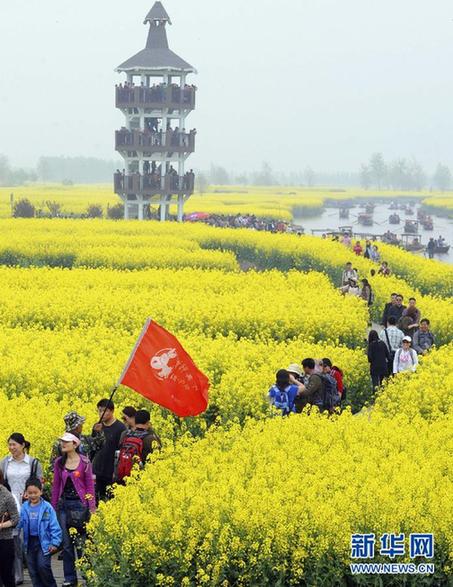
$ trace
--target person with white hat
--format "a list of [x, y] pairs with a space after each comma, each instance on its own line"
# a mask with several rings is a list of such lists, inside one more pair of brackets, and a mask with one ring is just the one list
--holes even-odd
[[73, 434], [66, 432], [60, 437], [62, 457], [57, 458], [54, 464], [54, 478], [52, 488], [52, 505], [57, 512], [58, 520], [63, 532], [63, 558], [64, 580], [63, 587], [71, 587], [77, 585], [76, 552], [79, 560], [83, 553], [83, 546], [86, 534], [86, 525], [90, 516], [96, 509], [95, 498], [95, 491], [91, 461], [85, 456], [76, 451], [80, 445], [80, 439]]
[[[86, 456], [92, 461], [97, 452], [102, 449], [105, 442], [105, 436], [102, 428], [102, 424], [97, 424], [94, 429], [98, 432], [96, 436], [89, 436], [82, 433], [86, 418], [75, 411], [71, 411], [65, 415], [63, 419], [65, 424], [65, 432], [72, 434], [80, 439], [80, 444], [78, 448], [78, 452]], [[61, 449], [61, 444], [58, 438], [53, 445], [50, 460], [50, 468], [52, 472], [54, 468], [54, 463], [57, 458], [63, 456]]]
[[402, 340], [402, 348], [397, 349], [395, 353], [393, 364], [393, 372], [394, 374], [405, 371], [410, 371], [415, 372], [418, 364], [418, 357], [416, 351], [411, 348], [411, 343], [412, 341], [410, 336], [404, 336]]

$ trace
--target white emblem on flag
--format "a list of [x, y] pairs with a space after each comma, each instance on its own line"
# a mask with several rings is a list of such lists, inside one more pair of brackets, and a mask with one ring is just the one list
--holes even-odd
[[166, 348], [168, 349], [163, 349], [156, 353], [152, 358], [150, 362], [151, 367], [156, 371], [157, 371], [156, 375], [161, 379], [167, 379], [171, 374], [175, 366], [169, 366], [170, 361], [177, 358], [177, 354], [175, 348]]

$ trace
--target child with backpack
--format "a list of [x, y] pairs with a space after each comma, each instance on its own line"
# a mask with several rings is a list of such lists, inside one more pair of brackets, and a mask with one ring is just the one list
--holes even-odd
[[295, 399], [303, 388], [303, 385], [297, 381], [294, 377], [290, 378], [290, 374], [286, 369], [281, 369], [276, 374], [276, 383], [271, 388], [268, 395], [271, 405], [282, 412], [282, 416], [287, 416], [292, 412], [296, 412]]
[[60, 439], [62, 456], [56, 459], [54, 466], [54, 478], [52, 488], [52, 506], [56, 509], [58, 518], [63, 534], [63, 558], [64, 580], [63, 587], [71, 587], [77, 585], [76, 555], [81, 558], [86, 535], [86, 524], [89, 520], [90, 516], [95, 510], [95, 490], [91, 463], [87, 457], [79, 454], [77, 450], [81, 442], [78, 437], [70, 433], [65, 433]]
[[115, 471], [115, 479], [117, 483], [124, 484], [126, 477], [130, 476], [134, 465], [138, 465], [141, 469], [145, 466], [148, 455], [154, 451], [154, 448], [161, 449], [162, 445], [160, 438], [153, 430], [150, 423], [150, 413], [146, 410], [138, 410], [135, 415], [135, 425], [134, 430], [125, 430], [121, 436]]
[[28, 570], [34, 587], [57, 587], [51, 566], [51, 555], [57, 551], [62, 541], [62, 531], [57, 520], [56, 513], [51, 504], [42, 499], [42, 482], [36, 478], [30, 478], [26, 483], [26, 492], [27, 498], [22, 507], [20, 514], [20, 526], [23, 530], [24, 549], [26, 554]]

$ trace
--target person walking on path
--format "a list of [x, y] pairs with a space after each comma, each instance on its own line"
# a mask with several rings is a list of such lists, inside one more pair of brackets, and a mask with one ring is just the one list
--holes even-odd
[[387, 323], [387, 327], [382, 330], [379, 336], [380, 339], [386, 344], [390, 354], [389, 371], [389, 375], [393, 373], [393, 362], [396, 351], [401, 347], [404, 333], [396, 327], [396, 319], [394, 316], [390, 316]]
[[89, 520], [90, 514], [96, 510], [94, 484], [92, 466], [88, 458], [76, 452], [81, 442], [79, 438], [69, 433], [65, 433], [60, 439], [63, 456], [58, 458], [55, 462], [54, 471], [54, 478], [52, 488], [52, 506], [56, 509], [58, 518], [63, 534], [63, 563], [65, 583], [63, 587], [71, 587], [77, 585], [76, 555], [81, 559], [86, 535], [86, 524]]
[[15, 499], [11, 493], [4, 485], [3, 473], [0, 470], [0, 581], [4, 587], [16, 587], [14, 572], [15, 548], [13, 532], [19, 521], [19, 514], [17, 505]]
[[384, 379], [389, 373], [389, 364], [391, 360], [391, 356], [386, 343], [380, 340], [376, 330], [371, 330], [369, 334], [367, 354], [368, 360], [370, 364], [370, 374], [372, 382], [373, 390], [376, 390], [382, 383]]
[[415, 372], [418, 364], [418, 358], [417, 354], [415, 350], [411, 348], [411, 338], [408, 336], [404, 336], [402, 343], [402, 348], [398, 349], [395, 354], [393, 365], [393, 373], [396, 374], [405, 371], [410, 371]]
[[[115, 407], [113, 401], [107, 399], [103, 399], [98, 402], [97, 407], [99, 417], [102, 421], [102, 430], [105, 436], [105, 442], [101, 450], [98, 451], [93, 461], [93, 470], [96, 477], [96, 491], [98, 500], [108, 500], [109, 489], [113, 482], [115, 459], [115, 454], [118, 449], [122, 433], [126, 430], [126, 426], [115, 418]], [[93, 429], [92, 436], [95, 437], [99, 435], [96, 425]]]
[[[78, 450], [80, 454], [84, 455], [92, 461], [97, 452], [103, 447], [105, 440], [105, 436], [102, 429], [102, 424], [98, 423], [95, 427], [97, 434], [95, 437], [83, 434], [83, 426], [85, 422], [85, 417], [80, 415], [77, 412], [73, 411], [66, 414], [63, 419], [65, 424], [65, 432], [77, 436], [81, 441]], [[51, 471], [53, 471], [54, 463], [57, 458], [62, 456], [60, 441], [57, 439], [53, 445], [50, 459]]]
[[434, 346], [435, 342], [435, 338], [433, 334], [430, 329], [430, 322], [428, 318], [423, 318], [420, 322], [419, 330], [416, 331], [413, 338], [413, 348], [419, 355], [423, 355], [427, 354], [430, 349]]
[[57, 587], [51, 565], [51, 557], [58, 549], [62, 540], [62, 531], [57, 519], [55, 511], [51, 504], [42, 499], [42, 484], [40, 480], [31, 478], [26, 483], [27, 500], [23, 505], [20, 516], [20, 526], [23, 530], [24, 538], [24, 548], [27, 560], [27, 566], [32, 582], [33, 587]]
[[[30, 477], [38, 478], [42, 481], [43, 477], [43, 473], [41, 464], [38, 459], [31, 457], [28, 453], [30, 449], [30, 443], [24, 439], [23, 434], [17, 432], [10, 435], [8, 439], [8, 446], [10, 455], [4, 458], [0, 463], [0, 470], [2, 471], [6, 487], [9, 488], [16, 501], [19, 512], [20, 512], [24, 498], [26, 482]], [[16, 583], [22, 584], [24, 580], [23, 565], [23, 544], [22, 533], [19, 528], [15, 528], [13, 532], [15, 547], [15, 561], [14, 563]]]

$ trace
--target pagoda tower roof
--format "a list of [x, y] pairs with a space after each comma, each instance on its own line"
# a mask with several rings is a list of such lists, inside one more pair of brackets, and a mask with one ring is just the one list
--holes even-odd
[[168, 70], [175, 70], [196, 73], [196, 69], [191, 65], [169, 49], [166, 30], [167, 23], [171, 25], [171, 21], [169, 16], [161, 2], [157, 1], [153, 6], [145, 18], [144, 23], [150, 25], [146, 46], [145, 48], [127, 60], [117, 67], [116, 71], [121, 72], [132, 72]]

